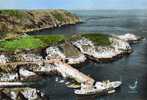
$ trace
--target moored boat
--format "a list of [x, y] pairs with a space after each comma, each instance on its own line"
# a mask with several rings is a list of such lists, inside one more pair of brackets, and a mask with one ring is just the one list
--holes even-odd
[[78, 89], [73, 92], [77, 95], [84, 95], [82, 96], [86, 95], [84, 96], [88, 95], [92, 95], [105, 94], [109, 94], [114, 93], [116, 88], [120, 87], [122, 83], [121, 81], [116, 81], [112, 82], [108, 81], [103, 81], [105, 82], [96, 82], [96, 84], [92, 87], [94, 88], [88, 89], [83, 89], [81, 86], [81, 89]]

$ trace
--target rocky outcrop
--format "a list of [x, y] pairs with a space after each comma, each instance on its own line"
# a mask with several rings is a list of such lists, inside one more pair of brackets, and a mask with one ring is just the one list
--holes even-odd
[[130, 52], [132, 49], [129, 43], [120, 39], [114, 37], [110, 37], [109, 39], [111, 43], [111, 45], [114, 49], [115, 47], [115, 50], [119, 50], [123, 51]]
[[39, 90], [32, 88], [8, 88], [10, 89], [6, 88], [8, 89], [0, 89], [0, 98], [3, 100], [46, 100], [50, 99], [46, 96], [45, 95], [44, 93]]
[[81, 40], [74, 41], [72, 42], [74, 46], [75, 45], [78, 49], [79, 48], [82, 53], [85, 54], [90, 57], [90, 59], [92, 58], [96, 60], [101, 62], [101, 61], [103, 62], [111, 60], [109, 61], [111, 61], [118, 56], [123, 55], [125, 53], [130, 53], [132, 51], [131, 47], [129, 43], [120, 39], [113, 37], [109, 37], [109, 42], [110, 40], [111, 44], [110, 46], [101, 46], [93, 45], [95, 44], [91, 41], [85, 38], [79, 39]]
[[96, 52], [97, 50], [96, 55], [95, 57], [101, 61], [105, 61], [105, 59], [110, 60], [110, 61], [114, 59], [113, 58], [117, 56], [123, 52], [119, 50], [112, 47], [105, 47], [100, 46], [96, 47]]
[[46, 59], [50, 60], [48, 59], [60, 59], [64, 60], [65, 59], [65, 55], [61, 52], [57, 46], [51, 46], [53, 47], [48, 47], [46, 50], [47, 55], [46, 58]]
[[17, 80], [19, 76], [18, 73], [7, 73], [1, 72], [0, 75], [0, 81], [13, 81]]
[[81, 54], [77, 57], [68, 57], [64, 60], [69, 64], [79, 64], [86, 61], [86, 57], [82, 54]]
[[94, 56], [96, 52], [95, 47], [92, 41], [89, 40], [85, 38], [82, 38], [82, 39], [75, 41], [72, 42], [74, 46], [75, 45], [78, 49], [79, 48], [82, 53], [86, 54], [91, 56], [92, 54]]
[[18, 74], [19, 72], [19, 77], [22, 78], [20, 77], [27, 78], [33, 76], [35, 76], [37, 74], [33, 72], [25, 69], [26, 68], [20, 68]]
[[142, 39], [143, 39], [143, 38], [134, 34], [130, 33], [127, 33], [123, 35], [119, 35], [115, 37], [118, 37], [120, 39], [130, 43], [134, 43]]
[[4, 55], [0, 55], [0, 64], [4, 64], [8, 62], [9, 61], [7, 57]]
[[0, 10], [0, 32], [10, 32], [14, 31], [15, 32], [26, 32], [39, 30], [47, 28], [51, 28], [63, 26], [63, 25], [74, 24], [78, 23], [80, 21], [78, 17], [74, 15], [67, 11], [63, 10]]
[[[65, 62], [69, 64], [78, 64], [82, 62], [85, 62], [86, 58], [81, 52], [80, 54], [76, 53], [75, 55], [73, 54], [74, 50], [72, 48], [70, 54], [71, 53], [72, 54], [68, 55], [67, 54], [66, 52], [65, 54], [65, 50], [64, 46], [63, 48], [56, 46], [50, 46], [52, 47], [48, 47], [46, 50], [47, 55], [46, 58], [47, 60], [52, 59], [60, 59]], [[70, 50], [66, 48], [67, 51], [70, 51]], [[76, 49], [75, 47], [74, 49]]]
[[[136, 41], [140, 38], [138, 36], [132, 35], [130, 34], [132, 37], [127, 37], [126, 38], [126, 34], [125, 34], [123, 38], [127, 39], [126, 40], [118, 38], [119, 37], [113, 36], [109, 36], [109, 38], [108, 38], [111, 44], [108, 46], [94, 45], [96, 44], [92, 41], [84, 37], [82, 37], [82, 38], [75, 41], [72, 41], [72, 44], [80, 50], [81, 54], [77, 57], [67, 57], [64, 52], [66, 50], [62, 49], [61, 51], [57, 46], [55, 52], [50, 51], [50, 55], [51, 54], [53, 54], [49, 56], [52, 57], [54, 56], [52, 55], [57, 55], [59, 56], [54, 58], [59, 58], [63, 60], [65, 60], [66, 58], [67, 63], [72, 64], [73, 62], [75, 63], [82, 62], [86, 60], [82, 54], [81, 53], [82, 53], [89, 56], [90, 58], [92, 57], [98, 61], [102, 62], [105, 61], [111, 61], [116, 58], [120, 57], [126, 54], [130, 54], [132, 51], [132, 49], [128, 41]], [[65, 49], [71, 51], [73, 50], [69, 48], [68, 48]], [[66, 46], [69, 47], [73, 47], [70, 45]], [[52, 53], [54, 53], [56, 52], [56, 54], [55, 54]], [[131, 38], [133, 37], [134, 37], [135, 38]]]
[[18, 54], [15, 56], [16, 60], [22, 62], [20, 61], [27, 62], [35, 62], [39, 65], [43, 64], [39, 61], [43, 61], [43, 57], [39, 55], [30, 53], [26, 53], [28, 54]]

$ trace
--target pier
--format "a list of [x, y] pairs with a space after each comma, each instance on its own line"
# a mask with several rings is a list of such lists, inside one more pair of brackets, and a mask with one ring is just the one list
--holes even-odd
[[[61, 59], [54, 59], [50, 60], [45, 60], [38, 62], [17, 62], [2, 64], [0, 64], [0, 67], [5, 66], [16, 66], [13, 68], [17, 68], [17, 66], [32, 64], [38, 65], [39, 67], [38, 63], [43, 63], [47, 66], [44, 70], [40, 70], [40, 72], [48, 72], [48, 73], [52, 72], [56, 72], [60, 74], [63, 78], [69, 78], [73, 79], [78, 82], [85, 85], [87, 88], [91, 88], [93, 86], [94, 80], [94, 79], [88, 76], [76, 69], [60, 60]], [[26, 84], [27, 83], [19, 82], [0, 82], [0, 87], [9, 87], [14, 86], [14, 87], [16, 86], [17, 87], [19, 83], [19, 86], [22, 86], [20, 85], [25, 86]], [[55, 66], [50, 66], [50, 64], [54, 65]], [[42, 64], [41, 67], [43, 68]]]

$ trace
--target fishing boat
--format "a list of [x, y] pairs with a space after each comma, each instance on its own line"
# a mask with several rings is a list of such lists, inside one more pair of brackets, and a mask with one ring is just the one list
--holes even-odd
[[120, 87], [122, 83], [121, 81], [116, 81], [112, 82], [108, 81], [103, 81], [105, 82], [96, 82], [94, 86], [90, 89], [83, 89], [81, 85], [81, 89], [77, 89], [73, 92], [77, 95], [84, 95], [82, 96], [87, 95], [104, 94], [109, 94], [114, 93], [116, 88]]

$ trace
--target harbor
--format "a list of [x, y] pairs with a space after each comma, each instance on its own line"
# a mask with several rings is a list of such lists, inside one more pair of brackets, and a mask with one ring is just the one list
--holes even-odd
[[[7, 78], [5, 73], [3, 73], [3, 76], [1, 76], [0, 88], [16, 88], [21, 87], [26, 88], [24, 87], [29, 87], [34, 84], [35, 84], [35, 80], [34, 82], [23, 82], [23, 80], [28, 79], [33, 76], [39, 77], [40, 73], [44, 73], [48, 75], [50, 74], [53, 75], [58, 75], [62, 77], [64, 78], [62, 79], [71, 79], [75, 81], [80, 84], [80, 89], [77, 89], [73, 92], [77, 95], [82, 95], [82, 96], [98, 94], [111, 94], [116, 92], [116, 88], [120, 87], [123, 83], [120, 81], [116, 81], [112, 82], [108, 81], [101, 82], [81, 72], [77, 69], [69, 65], [71, 62], [68, 65], [67, 59], [65, 54], [58, 49], [58, 47], [49, 47], [46, 49], [47, 55], [46, 59], [43, 59], [43, 57], [35, 55], [36, 54], [20, 54], [15, 56], [18, 57], [20, 62], [14, 62], [10, 61], [8, 56], [2, 55], [1, 56], [1, 60], [0, 64], [1, 66], [1, 70], [5, 72], [6, 70], [8, 74]], [[82, 38], [85, 40], [82, 40], [72, 41], [72, 44], [76, 46], [76, 47], [80, 49], [81, 54], [85, 54], [89, 56], [93, 57], [93, 59], [99, 59], [95, 61], [99, 62], [101, 58], [105, 63], [105, 59], [110, 59], [111, 62], [114, 56], [119, 56], [121, 53], [123, 57], [124, 56], [123, 54], [127, 53], [131, 53], [130, 50], [132, 51], [131, 45], [128, 42], [126, 38], [125, 42], [123, 39], [117, 39], [117, 37], [110, 36], [111, 41], [114, 41], [110, 44], [114, 49], [114, 51], [111, 51], [111, 47], [107, 47], [106, 46], [104, 50], [95, 49], [96, 47], [93, 42], [85, 38]], [[84, 56], [83, 59], [76, 58], [80, 61], [76, 61], [75, 64], [81, 62], [85, 60]], [[134, 40], [134, 38], [133, 38], [128, 41], [139, 41], [141, 37], [138, 37], [138, 40]], [[9, 72], [13, 72], [11, 71], [15, 71], [15, 73], [13, 77]], [[83, 50], [83, 46], [88, 46], [88, 48]], [[16, 92], [15, 94], [15, 100], [18, 94]], [[14, 97], [9, 96], [11, 97], [9, 98], [14, 98]], [[137, 36], [134, 35], [134, 37], [137, 37]], [[12, 81], [17, 80], [14, 82]], [[7, 69], [4, 68], [7, 67]], [[17, 71], [14, 70], [18, 69], [17, 70]]]
[[[95, 100], [99, 99], [117, 100], [146, 100], [146, 72], [146, 44], [145, 23], [146, 19], [144, 17], [137, 20], [133, 19], [126, 22], [123, 20], [135, 15], [133, 13], [121, 12], [124, 16], [123, 18], [112, 11], [109, 16], [112, 17], [104, 17], [106, 12], [86, 11], [70, 11], [70, 12], [63, 10], [51, 10], [39, 12], [34, 10], [30, 11], [4, 10], [0, 12], [1, 21], [0, 24], [0, 31], [5, 31], [0, 37], [1, 38], [0, 45], [0, 99], [19, 100], [33, 100], [37, 99], [46, 100]], [[12, 19], [13, 23], [17, 22], [17, 24], [11, 24]], [[132, 25], [128, 28], [128, 23]], [[20, 31], [28, 32], [26, 33], [21, 33]], [[45, 18], [46, 13], [49, 17]], [[31, 15], [36, 16], [34, 19]], [[110, 22], [115, 19], [114, 23]], [[50, 19], [51, 23], [47, 23]], [[78, 22], [82, 19], [82, 23]], [[116, 25], [118, 27], [111, 27]], [[121, 28], [118, 28], [119, 24]], [[1, 16], [4, 14], [4, 17]], [[25, 19], [21, 20], [21, 18]]]

